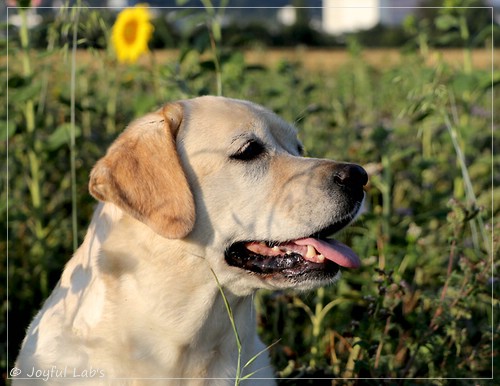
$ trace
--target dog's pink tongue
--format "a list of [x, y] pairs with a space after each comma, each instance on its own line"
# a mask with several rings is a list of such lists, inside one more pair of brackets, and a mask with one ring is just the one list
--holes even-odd
[[360, 259], [351, 248], [336, 240], [320, 240], [313, 238], [306, 238], [302, 239], [294, 240], [294, 243], [298, 245], [311, 245], [321, 254], [327, 259], [332, 261], [341, 266], [348, 268], [356, 268], [360, 267], [361, 263]]

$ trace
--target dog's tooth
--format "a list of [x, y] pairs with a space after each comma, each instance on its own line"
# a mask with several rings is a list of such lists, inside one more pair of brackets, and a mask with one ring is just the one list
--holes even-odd
[[323, 263], [325, 260], [325, 256], [321, 254], [320, 253], [317, 257], [317, 259], [319, 263]]
[[281, 249], [277, 246], [275, 246], [271, 249], [275, 252], [279, 252], [280, 250]]
[[291, 255], [293, 252], [290, 250], [286, 250], [285, 253], [287, 255]]
[[307, 258], [312, 258], [316, 256], [316, 251], [314, 247], [310, 245], [307, 245], [307, 252], [305, 256]]

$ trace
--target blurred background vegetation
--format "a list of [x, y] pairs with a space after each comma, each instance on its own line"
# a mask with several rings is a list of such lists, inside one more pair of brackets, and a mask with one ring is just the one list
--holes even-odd
[[[221, 15], [235, 10], [212, 7], [208, 0], [198, 9], [177, 9], [173, 16], [155, 12], [151, 51], [133, 64], [120, 64], [108, 43], [117, 12], [93, 8], [61, 7], [34, 28], [10, 25], [1, 45], [0, 71], [8, 86], [0, 89], [0, 135], [5, 144], [0, 150], [7, 166], [2, 168], [0, 213], [9, 220], [0, 225], [7, 238], [0, 241], [0, 255], [9, 257], [1, 267], [3, 300], [0, 329], [9, 342], [1, 342], [0, 362], [6, 376], [15, 359], [26, 327], [60, 277], [63, 266], [85, 234], [95, 203], [86, 190], [90, 168], [120, 131], [133, 119], [156, 108], [167, 101], [215, 93], [261, 103], [297, 125], [309, 156], [347, 160], [364, 165], [370, 174], [366, 213], [341, 236], [363, 259], [363, 268], [345, 273], [337, 285], [306, 294], [287, 292], [260, 292], [256, 299], [261, 337], [271, 347], [271, 354], [281, 385], [297, 385], [297, 378], [318, 378], [310, 385], [333, 384], [328, 378], [357, 378], [361, 384], [444, 384], [438, 378], [463, 378], [455, 384], [472, 384], [470, 378], [484, 378], [480, 384], [493, 384], [493, 367], [498, 368], [500, 283], [498, 273], [500, 150], [497, 132], [500, 101], [494, 94], [500, 80], [497, 51], [491, 48], [498, 29], [488, 8], [421, 8], [400, 26], [390, 28], [379, 25], [371, 30], [337, 36], [322, 35], [308, 24], [307, 8], [292, 26], [275, 29], [263, 23], [221, 24]], [[477, 6], [479, 1], [451, 1], [452, 5]], [[181, 18], [186, 20], [181, 30], [174, 23]]]

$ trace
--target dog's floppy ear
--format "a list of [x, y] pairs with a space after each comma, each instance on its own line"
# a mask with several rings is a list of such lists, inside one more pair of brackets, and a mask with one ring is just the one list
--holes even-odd
[[113, 203], [129, 214], [147, 225], [157, 233], [167, 238], [183, 238], [193, 229], [195, 218], [195, 209], [194, 200], [176, 150], [176, 138], [183, 116], [183, 106], [177, 103], [169, 103], [159, 110], [135, 121], [118, 137], [108, 150], [105, 156], [97, 162], [90, 175], [89, 189], [91, 194], [99, 200]]

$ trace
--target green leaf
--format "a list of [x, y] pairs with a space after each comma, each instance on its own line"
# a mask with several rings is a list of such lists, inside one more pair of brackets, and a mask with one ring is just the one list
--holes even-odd
[[[463, 73], [459, 73], [452, 82], [453, 89], [457, 95], [461, 96], [466, 93], [469, 93], [474, 91], [478, 88], [480, 84], [479, 77], [476, 73], [467, 74]], [[488, 85], [491, 86], [491, 81]]]
[[452, 28], [457, 27], [459, 26], [459, 22], [457, 18], [452, 16], [453, 15], [446, 14], [438, 17], [435, 21], [436, 26], [439, 30], [446, 31]]
[[[280, 340], [276, 341], [270, 345], [266, 347], [249, 359], [243, 367], [244, 368], [245, 368], [251, 365], [258, 357], [267, 352], [274, 346], [279, 342], [279, 341]], [[243, 378], [244, 379], [253, 375], [256, 371], [252, 373]]]
[[214, 39], [216, 42], [220, 42], [222, 38], [221, 26], [219, 22], [215, 21], [214, 21], [212, 25], [212, 32]]
[[460, 33], [457, 31], [451, 31], [449, 32], [444, 34], [436, 39], [437, 43], [441, 44], [442, 45], [448, 45], [460, 41]]
[[17, 127], [14, 121], [8, 120], [10, 121], [0, 121], [0, 141], [3, 141], [12, 137], [15, 133], [17, 129]]
[[23, 103], [27, 101], [32, 100], [37, 97], [40, 91], [41, 87], [40, 82], [32, 82], [34, 83], [23, 85], [20, 84], [11, 90], [9, 90], [9, 103]]
[[148, 95], [140, 95], [136, 98], [134, 100], [134, 110], [136, 114], [136, 115], [140, 116], [145, 114], [153, 110], [157, 103], [157, 101], [156, 97], [152, 94]]
[[204, 33], [206, 34], [200, 34], [195, 38], [193, 43], [193, 47], [197, 52], [201, 54], [207, 50], [210, 46], [210, 40], [208, 34]]
[[[70, 143], [72, 126], [68, 123], [64, 123], [56, 128], [56, 129], [49, 137], [47, 141], [47, 148], [50, 150], [55, 150], [65, 144], [69, 145]], [[81, 135], [81, 130], [79, 126], [75, 126], [75, 139]]]

